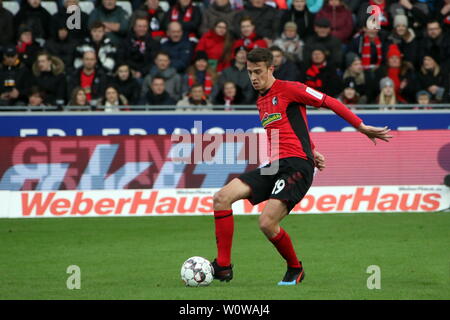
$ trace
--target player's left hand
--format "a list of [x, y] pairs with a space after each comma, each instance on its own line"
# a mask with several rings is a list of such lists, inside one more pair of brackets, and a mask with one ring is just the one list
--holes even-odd
[[325, 157], [320, 153], [315, 150], [313, 152], [314, 154], [315, 164], [319, 171], [323, 171], [324, 170], [326, 166], [325, 165]]
[[371, 140], [376, 144], [376, 139], [379, 139], [384, 141], [389, 142], [389, 139], [393, 138], [393, 136], [389, 134], [390, 130], [387, 126], [385, 127], [376, 127], [365, 125], [364, 123], [360, 123], [362, 124], [358, 127], [358, 131], [364, 134]]

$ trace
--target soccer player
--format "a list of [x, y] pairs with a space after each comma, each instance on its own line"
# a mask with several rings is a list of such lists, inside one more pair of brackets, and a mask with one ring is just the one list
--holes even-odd
[[[302, 264], [298, 259], [289, 235], [279, 224], [306, 194], [312, 183], [315, 165], [320, 171], [325, 167], [324, 157], [315, 150], [309, 135], [306, 114], [306, 105], [331, 109], [376, 144], [376, 138], [388, 142], [391, 137], [389, 133], [390, 129], [365, 125], [362, 120], [336, 99], [308, 87], [300, 82], [282, 81], [274, 78], [273, 56], [269, 49], [257, 48], [248, 53], [247, 70], [254, 89], [259, 92], [257, 103], [261, 122], [266, 131], [270, 146], [270, 162], [267, 166], [245, 173], [234, 179], [214, 194], [213, 203], [217, 252], [217, 258], [213, 261], [214, 277], [221, 281], [230, 281], [233, 277], [231, 258], [231, 252], [234, 227], [232, 204], [241, 199], [248, 199], [253, 205], [268, 200], [259, 218], [259, 228], [287, 262], [287, 271], [279, 285], [295, 285], [301, 282], [305, 275]], [[266, 174], [269, 168], [278, 168], [274, 174]], [[278, 135], [278, 147], [271, 140]]]

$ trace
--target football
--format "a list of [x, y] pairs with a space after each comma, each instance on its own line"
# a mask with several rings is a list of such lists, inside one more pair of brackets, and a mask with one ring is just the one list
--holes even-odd
[[213, 279], [214, 270], [210, 262], [206, 259], [198, 256], [194, 256], [186, 260], [183, 264], [181, 268], [181, 278], [186, 286], [192, 287], [205, 286], [209, 285]]

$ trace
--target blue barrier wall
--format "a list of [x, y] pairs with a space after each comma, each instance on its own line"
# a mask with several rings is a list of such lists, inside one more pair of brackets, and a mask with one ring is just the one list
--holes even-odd
[[[171, 134], [177, 128], [182, 128], [192, 133], [192, 128], [197, 127], [196, 132], [204, 132], [212, 128], [220, 129], [241, 129], [245, 131], [254, 128], [262, 128], [256, 112], [223, 112], [205, 113], [185, 112], [168, 114], [164, 112], [143, 113], [139, 112], [101, 113], [68, 113], [18, 113], [0, 114], [0, 136], [16, 137], [21, 136], [74, 136], [148, 134]], [[368, 124], [378, 126], [389, 126], [392, 130], [446, 129], [450, 129], [450, 111], [422, 111], [386, 111], [382, 112], [366, 111], [356, 113]], [[308, 113], [309, 124], [311, 131], [346, 131], [350, 125], [329, 111], [313, 111]], [[195, 121], [202, 121], [196, 125]]]

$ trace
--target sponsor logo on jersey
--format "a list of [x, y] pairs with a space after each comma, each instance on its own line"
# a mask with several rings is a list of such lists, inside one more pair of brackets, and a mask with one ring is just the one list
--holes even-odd
[[278, 99], [276, 96], [272, 98], [272, 103], [275, 107], [278, 103]]
[[281, 120], [282, 118], [281, 114], [279, 113], [274, 113], [270, 114], [266, 113], [265, 112], [264, 117], [261, 122], [262, 126], [265, 127], [271, 123], [275, 121]]

